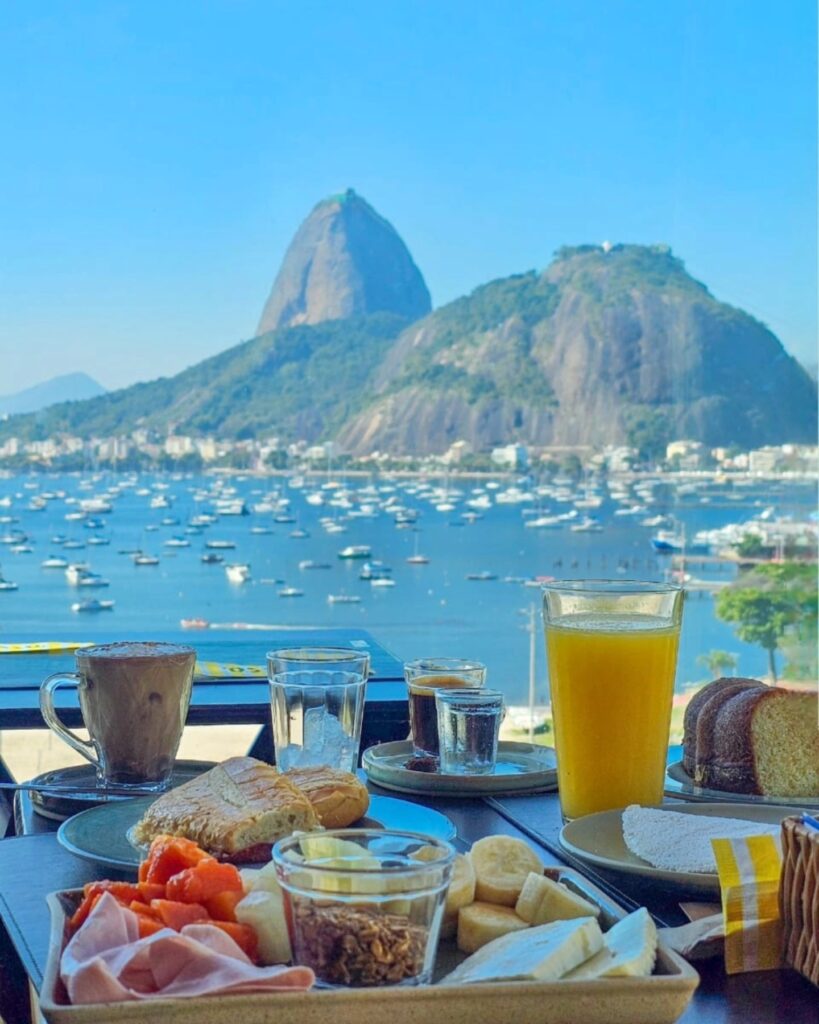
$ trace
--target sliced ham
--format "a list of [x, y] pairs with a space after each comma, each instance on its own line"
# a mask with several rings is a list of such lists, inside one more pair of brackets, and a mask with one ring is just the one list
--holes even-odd
[[61, 975], [72, 1003], [85, 1004], [156, 998], [189, 997], [233, 993], [309, 990], [314, 981], [313, 971], [306, 967], [255, 966], [231, 938], [215, 926], [204, 923], [188, 925], [181, 932], [165, 929], [139, 940], [137, 916], [106, 892], [96, 904], [86, 921], [69, 942], [62, 954]]

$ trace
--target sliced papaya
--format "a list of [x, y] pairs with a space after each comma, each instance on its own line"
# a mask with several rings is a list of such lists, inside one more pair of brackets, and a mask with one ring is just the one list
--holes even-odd
[[166, 888], [167, 898], [184, 902], [204, 902], [224, 892], [243, 892], [243, 885], [239, 871], [234, 865], [211, 860], [202, 860], [194, 866], [177, 873], [168, 880]]
[[147, 904], [137, 901], [133, 901], [129, 906], [130, 910], [137, 914], [159, 920], [159, 916], [156, 910]]
[[258, 939], [256, 931], [250, 925], [214, 920], [212, 924], [228, 934], [253, 962], [258, 962]]
[[140, 898], [146, 903], [150, 903], [154, 899], [162, 899], [166, 897], [166, 886], [163, 884], [141, 881], [136, 884], [140, 894]]
[[102, 891], [91, 891], [84, 895], [82, 900], [74, 913], [69, 920], [68, 924], [71, 934], [81, 927], [102, 895]]
[[141, 900], [142, 896], [137, 885], [122, 881], [99, 880], [84, 884], [83, 888], [84, 894], [108, 891], [122, 904], [126, 905], [135, 900]]
[[204, 905], [211, 917], [217, 921], [236, 922], [235, 908], [245, 895], [243, 891], [235, 891], [225, 890], [214, 896], [204, 900]]
[[167, 926], [179, 932], [186, 925], [199, 922], [210, 922], [210, 917], [204, 906], [196, 903], [186, 903], [164, 899], [152, 900], [150, 908], [157, 913], [159, 919]]
[[152, 883], [164, 884], [173, 876], [203, 861], [215, 860], [191, 841], [180, 837], [161, 835], [153, 839], [148, 856], [148, 867], [143, 880]]
[[166, 927], [160, 920], [140, 913], [138, 917], [139, 938], [144, 938], [156, 933]]

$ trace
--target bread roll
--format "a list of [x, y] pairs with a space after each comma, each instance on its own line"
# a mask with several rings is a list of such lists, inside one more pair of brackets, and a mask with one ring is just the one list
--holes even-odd
[[306, 795], [313, 807], [322, 826], [329, 829], [347, 827], [360, 819], [366, 812], [369, 806], [369, 794], [364, 784], [352, 773], [324, 766], [292, 768], [283, 774]]
[[187, 783], [160, 796], [148, 809], [133, 831], [137, 842], [148, 843], [158, 834], [178, 835], [194, 841], [203, 849], [220, 858], [237, 860], [268, 860], [270, 844], [296, 830], [310, 831], [318, 826], [318, 818], [310, 801], [291, 780], [274, 767], [250, 757], [234, 757], [220, 764]]

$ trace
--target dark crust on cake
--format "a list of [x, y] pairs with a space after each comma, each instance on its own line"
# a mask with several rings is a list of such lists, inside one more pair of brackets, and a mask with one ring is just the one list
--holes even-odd
[[684, 716], [683, 753], [683, 770], [694, 780], [697, 760], [697, 720], [701, 710], [707, 702], [718, 693], [728, 687], [735, 687], [741, 684], [747, 687], [762, 685], [759, 681], [741, 677], [721, 677], [703, 686], [691, 699], [686, 707]]
[[731, 701], [742, 694], [768, 689], [763, 684], [753, 684], [741, 679], [734, 686], [726, 686], [718, 690], [703, 704], [697, 717], [696, 728], [696, 753], [693, 779], [696, 785], [709, 788], [714, 786], [713, 766], [722, 737], [717, 735], [717, 722], [720, 711]]
[[783, 699], [785, 691], [771, 686], [738, 693], [718, 711], [714, 725], [715, 745], [715, 755], [709, 770], [709, 785], [713, 788], [739, 793], [760, 795], [762, 791], [756, 776], [751, 727], [751, 721], [762, 701]]

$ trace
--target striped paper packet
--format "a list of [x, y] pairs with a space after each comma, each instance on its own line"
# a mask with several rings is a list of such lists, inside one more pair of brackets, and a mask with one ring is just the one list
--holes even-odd
[[719, 876], [725, 935], [725, 966], [727, 974], [776, 969], [782, 967], [781, 948], [781, 925], [779, 909], [779, 883], [782, 866], [782, 856], [778, 836], [761, 835], [742, 838], [711, 840]]

